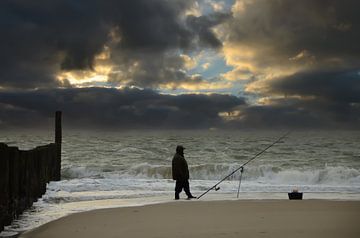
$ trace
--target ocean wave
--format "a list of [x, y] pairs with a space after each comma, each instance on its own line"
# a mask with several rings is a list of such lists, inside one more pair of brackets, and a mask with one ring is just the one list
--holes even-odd
[[[257, 166], [247, 166], [244, 168], [243, 179], [248, 181], [271, 184], [284, 184], [299, 183], [313, 185], [319, 184], [355, 185], [360, 183], [360, 172], [358, 169], [341, 166], [325, 166], [321, 168], [292, 168], [280, 166], [266, 165], [261, 165]], [[63, 178], [67, 179], [88, 178], [119, 178], [130, 179], [134, 178], [141, 179], [172, 179], [171, 165], [154, 165], [146, 163], [141, 163], [116, 170], [107, 168], [77, 167], [67, 168], [62, 171]], [[238, 168], [239, 164], [202, 164], [190, 167], [190, 178], [196, 180], [220, 180], [233, 171]], [[241, 172], [237, 172], [227, 180], [238, 180]]]
[[360, 171], [356, 169], [340, 166], [333, 167], [329, 166], [326, 166], [322, 168], [314, 169], [304, 169], [300, 170], [292, 169], [288, 169], [284, 170], [280, 168], [276, 167], [266, 166], [261, 166], [254, 168], [254, 167], [247, 170], [247, 173], [245, 173], [245, 178], [254, 181], [261, 181], [266, 183], [275, 184], [297, 184], [316, 185], [320, 184], [327, 185], [356, 185], [360, 183]]
[[[279, 166], [265, 165], [261, 165], [259, 166], [247, 166], [244, 168], [243, 179], [251, 181], [274, 184], [287, 184], [292, 183], [315, 184], [335, 184], [339, 185], [344, 184], [360, 184], [360, 171], [356, 169], [342, 166], [326, 166], [322, 168], [318, 168], [314, 169], [310, 168], [299, 169], [291, 168], [284, 168]], [[199, 180], [220, 180], [238, 168], [238, 164], [204, 164], [190, 167], [190, 175], [192, 179]], [[142, 178], [171, 179], [171, 167], [158, 165], [140, 164], [130, 168], [130, 171], [126, 173], [127, 175]], [[240, 171], [229, 177], [229, 180], [239, 180]]]
[[104, 171], [103, 171], [99, 168], [88, 167], [80, 166], [79, 167], [73, 166], [74, 167], [64, 168], [62, 169], [61, 174], [62, 178], [65, 179], [85, 178], [97, 178], [95, 177], [101, 178]]

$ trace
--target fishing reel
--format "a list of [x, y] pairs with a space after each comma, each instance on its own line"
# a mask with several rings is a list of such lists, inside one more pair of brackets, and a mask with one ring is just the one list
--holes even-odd
[[217, 191], [220, 190], [220, 187], [215, 186], [214, 188], [216, 192]]

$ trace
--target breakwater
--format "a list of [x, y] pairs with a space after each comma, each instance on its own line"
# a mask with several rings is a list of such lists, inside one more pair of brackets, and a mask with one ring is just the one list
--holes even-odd
[[33, 202], [43, 195], [46, 190], [46, 184], [50, 181], [56, 181], [60, 180], [61, 161], [61, 112], [56, 112], [55, 128], [55, 143], [51, 143], [46, 145], [40, 146], [30, 150], [19, 150], [18, 147], [9, 146], [4, 143], [0, 143], [0, 232], [3, 230], [4, 226], [9, 225], [13, 219], [17, 217], [26, 209], [32, 206]]

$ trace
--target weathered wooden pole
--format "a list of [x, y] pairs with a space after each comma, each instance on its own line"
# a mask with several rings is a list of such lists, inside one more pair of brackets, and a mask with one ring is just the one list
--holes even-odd
[[9, 166], [10, 161], [8, 153], [8, 148], [6, 144], [2, 143], [0, 143], [0, 232], [2, 231], [5, 225], [7, 225], [7, 221], [9, 218], [8, 208], [10, 203], [9, 190], [10, 190], [9, 183]]
[[55, 116], [55, 136], [56, 154], [56, 169], [54, 181], [59, 181], [61, 178], [61, 153], [62, 135], [62, 127], [61, 122], [62, 112], [60, 111], [56, 111]]

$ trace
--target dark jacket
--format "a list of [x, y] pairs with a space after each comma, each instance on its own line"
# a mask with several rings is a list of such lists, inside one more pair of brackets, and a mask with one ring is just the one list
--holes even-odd
[[190, 179], [189, 178], [189, 174], [188, 165], [184, 157], [181, 155], [177, 153], [176, 153], [173, 158], [172, 163], [172, 172], [173, 180], [178, 180], [182, 181]]

